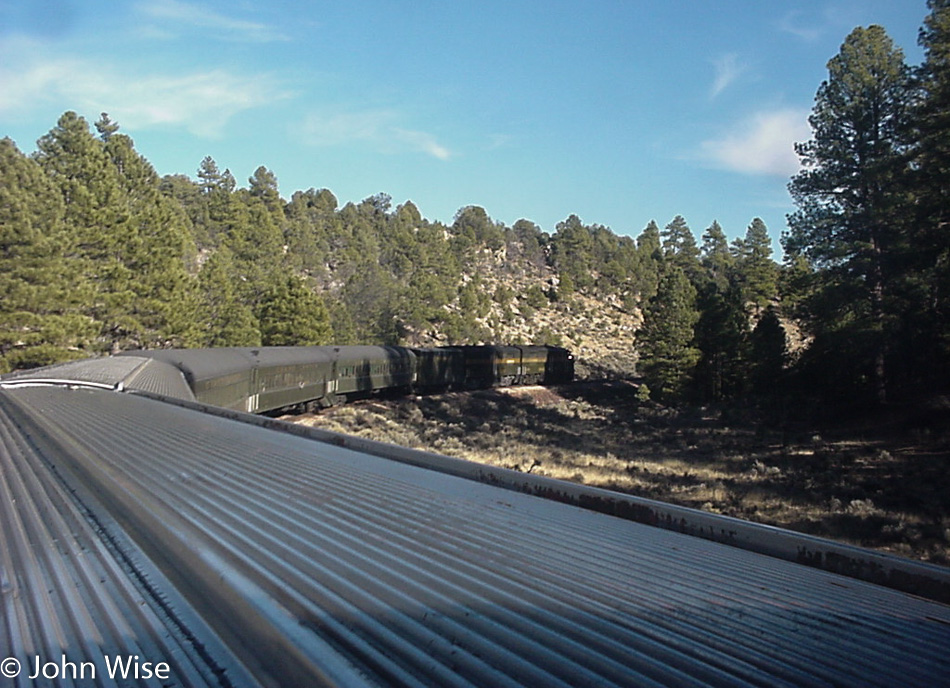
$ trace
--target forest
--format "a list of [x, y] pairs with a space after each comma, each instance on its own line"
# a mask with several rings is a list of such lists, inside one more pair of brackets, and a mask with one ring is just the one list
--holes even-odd
[[[744, 236], [730, 242], [715, 220], [698, 238], [680, 215], [662, 227], [652, 220], [635, 239], [570, 215], [550, 235], [526, 219], [505, 227], [477, 205], [461, 208], [450, 225], [426, 219], [410, 200], [396, 207], [385, 192], [341, 207], [331, 190], [313, 188], [281, 198], [275, 173], [261, 165], [243, 186], [209, 156], [200, 161], [195, 178], [180, 174], [161, 177], [106, 112], [92, 124], [75, 112], [66, 112], [28, 155], [7, 137], [0, 142], [0, 373], [136, 348], [384, 343], [445, 344], [493, 341], [499, 336], [485, 316], [492, 303], [536, 308], [569, 301], [578, 294], [613, 299], [643, 318], [634, 340], [643, 394], [665, 402], [683, 400], [771, 399], [799, 395], [860, 406], [890, 404], [947, 389], [950, 372], [950, 1], [932, 0], [919, 37], [925, 60], [913, 68], [879, 25], [854, 29], [828, 63], [828, 75], [817, 91], [810, 119], [812, 138], [796, 145], [803, 167], [788, 183], [796, 208], [782, 234], [783, 262], [776, 263], [767, 226], [753, 217]], [[503, 286], [488, 291], [479, 281], [480, 256], [501, 256], [506, 263], [545, 266], [556, 276], [519, 292]]]

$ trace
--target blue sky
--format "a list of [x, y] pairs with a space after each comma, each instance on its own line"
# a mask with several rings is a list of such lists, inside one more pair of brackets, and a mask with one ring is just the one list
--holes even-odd
[[526, 217], [551, 233], [570, 213], [624, 235], [637, 236], [652, 218], [662, 226], [682, 214], [698, 239], [715, 218], [730, 237], [741, 236], [755, 216], [763, 218], [777, 243], [792, 205], [785, 186], [798, 165], [791, 144], [809, 137], [807, 118], [829, 61], [854, 26], [881, 23], [912, 65], [921, 61], [916, 34], [927, 12], [925, 0], [719, 0], [590, 0], [583, 2], [508, 0], [375, 1], [233, 0], [0, 0], [0, 136], [9, 136], [28, 154], [65, 110], [75, 110], [91, 123], [107, 111], [160, 174], [180, 173], [195, 177], [200, 161], [209, 154], [243, 186], [260, 164], [276, 174], [283, 197], [311, 187], [331, 189], [342, 205], [384, 191], [398, 204], [411, 199], [426, 218], [450, 223], [459, 208], [475, 203], [506, 225]]

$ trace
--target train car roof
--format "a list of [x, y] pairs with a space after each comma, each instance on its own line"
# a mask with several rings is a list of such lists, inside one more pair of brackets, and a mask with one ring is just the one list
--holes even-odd
[[128, 389], [188, 400], [194, 400], [193, 393], [180, 369], [170, 363], [151, 357], [128, 355], [119, 357], [108, 357], [69, 362], [3, 375], [0, 379], [6, 386], [24, 385], [54, 384]]
[[472, 353], [483, 353], [486, 355], [492, 355], [496, 356], [503, 355], [510, 355], [516, 353], [520, 353], [522, 347], [511, 345], [482, 344], [484, 345], [462, 345], [457, 348]]
[[171, 364], [183, 371], [191, 380], [201, 381], [238, 373], [249, 370], [253, 365], [254, 359], [251, 348], [224, 347], [207, 349], [166, 349], [122, 352], [116, 356], [148, 357]]
[[309, 346], [305, 347], [261, 347], [248, 351], [259, 366], [284, 365], [317, 364], [329, 363], [333, 358], [332, 347], [324, 346]]
[[852, 686], [939, 685], [950, 677], [950, 606], [761, 554], [449, 474], [417, 454], [381, 456], [268, 429], [243, 415], [99, 390], [41, 387], [0, 390], [0, 564], [3, 575], [0, 650], [32, 670], [35, 657], [94, 663], [105, 672], [104, 657], [130, 656], [171, 665], [170, 682], [183, 685], [700, 686]]

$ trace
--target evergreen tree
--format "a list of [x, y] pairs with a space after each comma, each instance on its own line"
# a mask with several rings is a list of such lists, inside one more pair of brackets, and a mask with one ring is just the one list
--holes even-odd
[[434, 323], [438, 322], [445, 314], [443, 308], [453, 297], [454, 293], [450, 294], [437, 274], [423, 270], [416, 270], [412, 274], [407, 285], [399, 294], [398, 302], [394, 302], [392, 308], [394, 317], [398, 320], [400, 324], [418, 330], [424, 329]]
[[548, 239], [538, 225], [526, 219], [519, 219], [512, 227], [512, 234], [515, 242], [519, 242], [521, 253], [525, 259], [538, 269], [542, 268], [547, 264], [544, 249]]
[[378, 265], [367, 264], [357, 273], [350, 276], [342, 290], [342, 299], [351, 318], [356, 341], [360, 343], [391, 344], [398, 343], [400, 334], [397, 313], [398, 306], [397, 301], [398, 287], [393, 278]]
[[573, 280], [570, 275], [565, 273], [560, 278], [558, 285], [558, 298], [563, 301], [567, 300], [575, 293], [576, 289]]
[[249, 307], [241, 301], [234, 286], [237, 278], [229, 249], [222, 247], [205, 262], [198, 277], [199, 285], [199, 322], [205, 325], [204, 333], [197, 345], [205, 347], [249, 346], [261, 346], [262, 339], [258, 321]]
[[373, 203], [364, 200], [359, 206], [349, 203], [341, 209], [339, 214], [340, 222], [340, 232], [331, 237], [330, 244], [331, 251], [329, 258], [331, 266], [336, 270], [337, 278], [348, 282], [351, 276], [364, 274], [366, 270], [378, 267], [382, 260], [382, 254], [379, 237], [388, 223], [388, 218], [379, 212]]
[[488, 215], [484, 209], [478, 206], [468, 206], [458, 210], [453, 223], [452, 229], [457, 247], [458, 255], [462, 255], [472, 248], [486, 247], [492, 250], [499, 250], [504, 244], [504, 234], [502, 230]]
[[920, 32], [919, 42], [925, 53], [925, 58], [917, 73], [920, 93], [913, 113], [917, 172], [913, 182], [921, 191], [921, 207], [928, 232], [943, 238], [930, 237], [938, 249], [946, 249], [948, 232], [939, 230], [950, 223], [950, 0], [928, 0], [929, 13]]
[[[90, 284], [92, 295], [87, 301], [86, 313], [101, 324], [100, 339], [102, 349], [113, 352], [123, 348], [143, 346], [158, 340], [177, 339], [186, 326], [187, 318], [174, 325], [169, 322], [170, 312], [160, 305], [165, 277], [180, 286], [184, 283], [167, 274], [148, 279], [152, 266], [157, 263], [156, 273], [171, 270], [182, 257], [179, 253], [166, 262], [167, 250], [175, 251], [174, 241], [166, 234], [151, 242], [149, 232], [164, 233], [168, 216], [161, 217], [162, 199], [154, 171], [132, 149], [131, 140], [115, 133], [115, 127], [102, 125], [109, 133], [107, 144], [93, 137], [84, 119], [68, 111], [60, 119], [56, 127], [38, 141], [38, 151], [35, 157], [51, 180], [59, 189], [65, 204], [64, 224], [66, 231], [64, 242], [65, 257], [77, 266], [85, 284]], [[160, 292], [154, 300], [150, 292], [154, 287]], [[158, 209], [159, 218], [151, 211]]]
[[757, 313], [768, 304], [777, 294], [778, 282], [778, 267], [771, 258], [772, 253], [771, 242], [766, 225], [760, 218], [755, 218], [748, 228], [744, 239], [734, 242], [736, 278], [741, 286], [743, 302], [754, 304]]
[[217, 246], [222, 240], [222, 235], [226, 235], [233, 226], [241, 224], [244, 220], [242, 209], [233, 197], [236, 185], [233, 177], [228, 170], [221, 172], [212, 157], [206, 156], [200, 164], [197, 174], [202, 202], [191, 217], [196, 226], [198, 234], [209, 248]]
[[695, 346], [700, 352], [694, 377], [703, 399], [717, 401], [738, 396], [747, 388], [746, 380], [749, 361], [749, 321], [740, 289], [735, 285], [727, 284], [722, 290], [711, 280], [699, 294], [697, 302], [699, 317], [695, 327]]
[[651, 220], [637, 239], [637, 246], [639, 262], [639, 268], [637, 278], [635, 282], [635, 288], [640, 294], [642, 302], [648, 302], [656, 293], [664, 261], [660, 230], [656, 222]]
[[644, 313], [644, 322], [638, 334], [638, 350], [641, 369], [650, 389], [663, 400], [675, 400], [683, 395], [700, 356], [700, 352], [694, 345], [694, 329], [699, 319], [699, 313], [696, 306], [696, 290], [681, 267], [672, 264], [664, 273], [660, 281], [656, 295], [649, 301]]
[[558, 223], [556, 232], [551, 241], [554, 266], [560, 274], [569, 276], [576, 289], [585, 289], [590, 287], [594, 284], [593, 267], [593, 253], [594, 243], [589, 228], [583, 225], [580, 219], [575, 215], [571, 215], [565, 221]]
[[206, 156], [200, 163], [197, 175], [199, 180], [199, 186], [203, 194], [211, 194], [224, 187], [224, 178], [217, 165], [217, 164], [211, 156]]
[[[208, 205], [199, 185], [184, 174], [176, 174], [163, 177], [159, 183], [159, 192], [183, 213], [190, 238], [196, 249], [207, 250], [214, 246], [209, 231]], [[193, 263], [189, 262], [190, 271], [194, 272]]]
[[703, 244], [701, 252], [701, 262], [709, 277], [719, 291], [725, 291], [733, 274], [735, 259], [729, 248], [728, 241], [718, 221], [714, 221], [710, 227], [703, 234]]
[[330, 191], [323, 189], [318, 191], [311, 188], [305, 192], [295, 192], [286, 208], [287, 221], [284, 240], [288, 247], [287, 256], [291, 266], [306, 275], [323, 279], [327, 272], [326, 264], [329, 257], [331, 237], [339, 235], [342, 231], [340, 220], [337, 214], [337, 199]]
[[304, 285], [300, 279], [294, 276], [289, 276], [271, 289], [266, 295], [261, 306], [260, 327], [263, 346], [302, 346], [331, 344], [332, 334], [329, 314], [323, 300]]
[[89, 296], [81, 277], [65, 258], [63, 251], [66, 234], [63, 223], [64, 203], [58, 190], [49, 181], [37, 163], [23, 155], [9, 138], [0, 139], [0, 372], [39, 366], [86, 355], [99, 329], [98, 324], [82, 312], [83, 300]]
[[410, 276], [416, 267], [415, 259], [421, 258], [425, 254], [426, 247], [418, 244], [416, 236], [424, 221], [415, 205], [410, 201], [398, 207], [390, 220], [388, 228], [380, 237], [382, 254], [381, 259], [397, 277], [405, 278]]
[[223, 244], [227, 245], [233, 253], [235, 266], [243, 277], [245, 297], [252, 304], [259, 303], [262, 292], [269, 290], [275, 283], [281, 281], [284, 263], [282, 213], [271, 211], [265, 201], [242, 189], [234, 194], [238, 211], [236, 221], [228, 227], [227, 234], [223, 238]]
[[[789, 231], [784, 238], [785, 252], [792, 257], [803, 253], [825, 276], [821, 298], [833, 309], [824, 309], [822, 320], [814, 323], [817, 347], [828, 347], [831, 341], [822, 342], [823, 335], [846, 329], [869, 345], [866, 351], [853, 351], [859, 365], [852, 377], [857, 383], [864, 376], [860, 367], [867, 366], [877, 402], [885, 402], [887, 385], [886, 356], [893, 326], [888, 317], [893, 258], [901, 243], [906, 211], [902, 197], [904, 160], [900, 144], [902, 131], [906, 128], [907, 72], [901, 54], [881, 27], [856, 28], [846, 39], [838, 55], [828, 63], [829, 77], [820, 87], [810, 120], [814, 138], [796, 146], [805, 168], [791, 180], [790, 191], [800, 210], [789, 216]], [[861, 354], [869, 354], [871, 360], [860, 361]]]
[[105, 150], [102, 142], [93, 137], [85, 120], [73, 112], [65, 112], [51, 131], [39, 139], [37, 152], [34, 156], [48, 177], [59, 190], [65, 206], [64, 220], [71, 236], [67, 246], [68, 255], [87, 258], [104, 263], [121, 259], [129, 244], [128, 226], [121, 210], [120, 196], [121, 192], [117, 171]]
[[123, 262], [133, 275], [130, 288], [134, 295], [131, 310], [142, 329], [134, 335], [136, 347], [191, 346], [200, 336], [196, 327], [197, 301], [196, 283], [189, 269], [195, 265], [195, 247], [187, 218], [181, 208], [161, 192], [160, 181], [152, 166], [136, 151], [130, 138], [118, 132], [118, 124], [111, 123], [104, 149], [118, 172], [122, 203], [130, 223], [130, 236], [135, 238], [126, 249]]
[[100, 137], [103, 142], [108, 142], [112, 135], [116, 133], [119, 130], [120, 126], [111, 119], [108, 114], [103, 112], [100, 119], [95, 124], [96, 129], [99, 133]]
[[249, 178], [249, 191], [251, 196], [262, 201], [270, 213], [278, 215], [283, 212], [282, 202], [279, 194], [277, 177], [263, 166], [258, 167], [253, 176]]
[[786, 333], [775, 307], [770, 305], [759, 320], [750, 337], [751, 359], [751, 373], [750, 377], [753, 390], [759, 394], [774, 396], [781, 390], [784, 370], [788, 360]]
[[917, 72], [918, 94], [913, 114], [914, 161], [910, 187], [915, 196], [915, 219], [912, 229], [912, 249], [905, 258], [911, 274], [905, 285], [908, 293], [904, 319], [909, 345], [899, 352], [899, 360], [910, 363], [908, 375], [921, 387], [937, 388], [950, 384], [950, 230], [950, 86], [950, 0], [928, 0], [929, 13], [920, 32], [919, 42], [925, 53], [924, 61]]
[[682, 216], [677, 215], [664, 229], [661, 234], [663, 241], [662, 246], [665, 261], [679, 267], [687, 276], [694, 285], [698, 287], [702, 282], [702, 268], [699, 260], [700, 252], [691, 230]]

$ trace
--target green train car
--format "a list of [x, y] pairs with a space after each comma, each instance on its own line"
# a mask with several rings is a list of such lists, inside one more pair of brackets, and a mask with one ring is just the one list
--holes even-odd
[[387, 391], [398, 393], [483, 388], [516, 384], [556, 384], [572, 381], [574, 373], [573, 357], [566, 349], [546, 346], [511, 346], [480, 345], [458, 347], [412, 348], [393, 346], [337, 346], [232, 348], [180, 350], [131, 351], [124, 354], [161, 360], [178, 368], [198, 401], [216, 406], [254, 413], [304, 406], [326, 406]]

